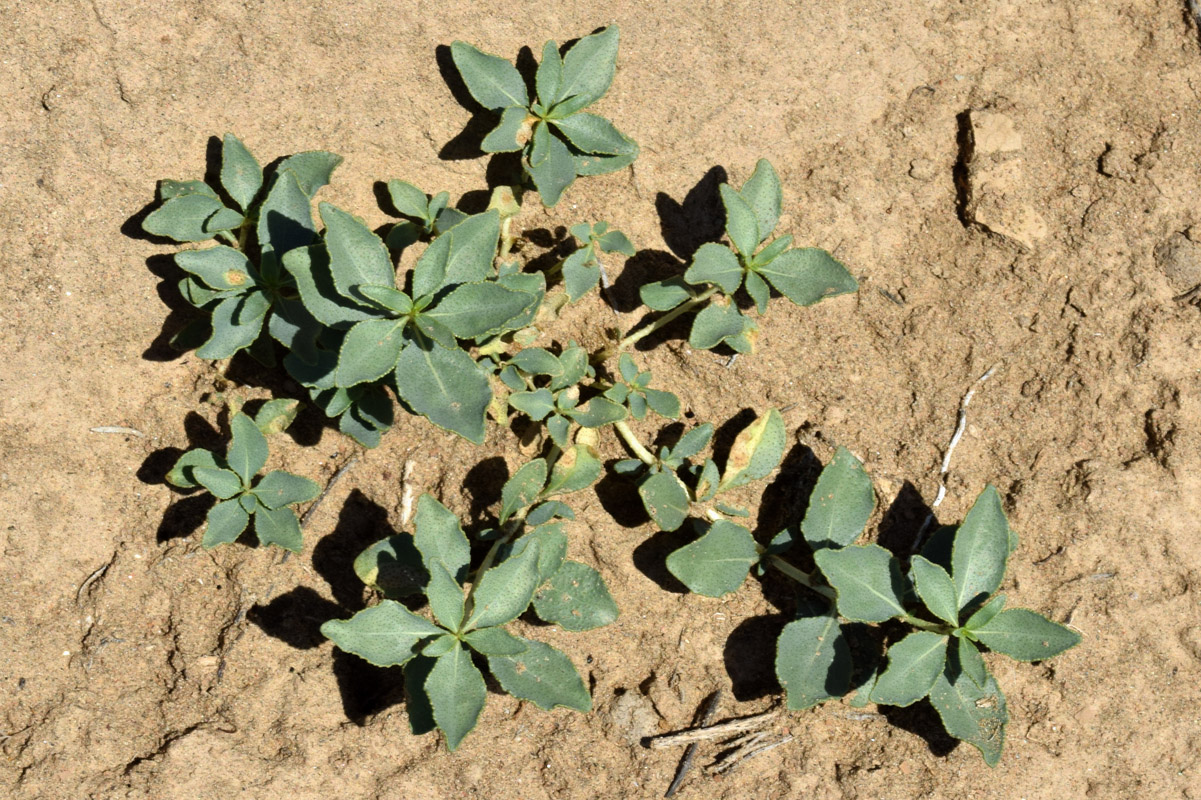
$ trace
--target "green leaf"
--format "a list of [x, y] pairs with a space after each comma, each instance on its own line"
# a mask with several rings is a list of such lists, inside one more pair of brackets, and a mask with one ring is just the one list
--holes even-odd
[[198, 277], [208, 286], [218, 290], [238, 290], [248, 288], [257, 282], [252, 278], [250, 263], [243, 253], [233, 248], [222, 245], [201, 250], [187, 250], [175, 254], [175, 261], [181, 269]]
[[559, 90], [562, 77], [562, 60], [559, 54], [557, 43], [552, 40], [544, 43], [542, 51], [542, 58], [537, 70], [535, 81], [538, 98], [544, 106], [551, 106], [560, 99]]
[[754, 173], [744, 184], [739, 194], [754, 213], [761, 242], [773, 232], [778, 222], [782, 203], [782, 191], [779, 179], [772, 165], [765, 159], [760, 159], [757, 163]]
[[572, 253], [563, 261], [562, 270], [564, 286], [568, 296], [569, 302], [575, 302], [596, 287], [600, 280], [601, 270], [592, 251], [592, 247], [588, 246]]
[[537, 499], [547, 480], [547, 463], [545, 459], [538, 458], [522, 466], [502, 487], [502, 506], [499, 523], [504, 524], [514, 513], [529, 506]]
[[418, 314], [413, 320], [416, 329], [429, 340], [449, 350], [459, 350], [458, 342], [454, 334], [444, 325], [436, 319], [427, 314]]
[[440, 301], [434, 309], [426, 312], [426, 316], [434, 318], [443, 324], [459, 339], [471, 339], [512, 329], [511, 323], [522, 316], [537, 300], [537, 295], [524, 292], [513, 291], [493, 282], [462, 283]]
[[258, 540], [263, 545], [276, 545], [293, 552], [300, 552], [302, 548], [302, 534], [296, 514], [288, 507], [269, 509], [259, 503], [255, 515], [255, 529]]
[[662, 531], [676, 531], [687, 518], [690, 507], [688, 490], [672, 470], [664, 470], [649, 474], [638, 486], [639, 494], [647, 511]]
[[166, 477], [167, 482], [176, 487], [188, 489], [197, 487], [199, 483], [196, 479], [193, 470], [198, 467], [204, 467], [216, 469], [221, 467], [212, 451], [201, 449], [194, 449], [186, 452], [180, 457]]
[[613, 79], [619, 42], [619, 31], [617, 25], [611, 25], [600, 32], [580, 39], [564, 55], [561, 80], [557, 93], [560, 98], [578, 98], [587, 105], [601, 98], [607, 91]]
[[419, 298], [436, 292], [446, 287], [485, 280], [494, 273], [493, 264], [500, 232], [500, 220], [498, 211], [494, 209], [483, 213], [467, 217], [434, 241], [419, 260], [413, 274], [413, 295]]
[[560, 354], [559, 361], [562, 366], [562, 373], [553, 379], [549, 387], [553, 391], [557, 391], [562, 388], [573, 385], [579, 382], [585, 377], [593, 374], [589, 362], [589, 355], [587, 351], [572, 341]]
[[393, 421], [393, 407], [390, 396], [380, 384], [370, 384], [352, 389], [350, 394], [354, 400], [348, 411], [340, 419], [340, 429], [368, 447], [378, 446], [381, 434], [389, 429]]
[[580, 153], [573, 148], [569, 148], [573, 157], [575, 173], [579, 176], [592, 176], [608, 174], [627, 167], [635, 161], [639, 153], [637, 144], [631, 141], [634, 151], [628, 154], [612, 156], [600, 154], [592, 154]]
[[451, 46], [452, 58], [468, 90], [474, 99], [487, 109], [497, 110], [515, 106], [528, 107], [530, 103], [524, 80], [512, 63], [500, 57], [483, 52], [463, 41], [454, 41]]
[[873, 544], [865, 546], [851, 546], [839, 549], [821, 549], [815, 553], [816, 563], [837, 593], [838, 612], [847, 619], [863, 622], [882, 622], [905, 613], [902, 603], [904, 587], [899, 565], [894, 557], [882, 547]]
[[721, 184], [720, 189], [721, 198], [726, 214], [726, 231], [735, 246], [745, 259], [750, 259], [761, 239], [755, 212], [739, 193], [727, 184]]
[[871, 694], [871, 700], [878, 704], [906, 707], [927, 696], [938, 675], [943, 672], [949, 637], [930, 632], [921, 631], [911, 633], [888, 649], [889, 664], [887, 668], [878, 678]]
[[474, 650], [486, 656], [514, 656], [525, 652], [528, 648], [526, 641], [509, 633], [501, 627], [493, 627], [471, 631], [463, 636], [463, 641]]
[[951, 569], [952, 554], [954, 541], [958, 526], [952, 525], [944, 525], [937, 528], [930, 534], [921, 550], [921, 555], [928, 560], [944, 568], [949, 573]]
[[280, 256], [296, 248], [311, 245], [316, 237], [309, 195], [305, 193], [295, 172], [280, 170], [259, 210], [257, 229], [258, 242], [263, 253], [273, 252]]
[[694, 319], [688, 343], [695, 349], [702, 350], [711, 349], [729, 338], [737, 336], [743, 332], [746, 326], [745, 319], [733, 302], [722, 303], [715, 300], [704, 307]]
[[265, 438], [252, 419], [239, 411], [231, 420], [231, 443], [227, 452], [226, 460], [230, 467], [244, 482], [248, 483], [265, 465], [268, 457], [268, 446]]
[[204, 223], [225, 207], [216, 198], [205, 194], [185, 194], [168, 199], [157, 209], [149, 214], [142, 222], [142, 227], [147, 233], [168, 238], [180, 242], [191, 242], [202, 241], [213, 238], [213, 233], [207, 229]]
[[997, 490], [989, 484], [981, 493], [959, 527], [955, 536], [950, 571], [957, 589], [957, 599], [960, 610], [986, 598], [995, 592], [1004, 576], [1009, 550], [1009, 529]]
[[213, 188], [203, 181], [199, 180], [178, 181], [170, 180], [162, 180], [159, 185], [159, 198], [164, 202], [175, 197], [196, 194], [207, 196], [215, 200], [219, 200], [219, 196]]
[[415, 531], [413, 537], [414, 546], [421, 554], [428, 571], [435, 564], [441, 564], [453, 578], [461, 584], [466, 580], [468, 565], [470, 561], [470, 544], [456, 516], [430, 494], [422, 494], [419, 499], [414, 520]]
[[242, 480], [234, 473], [229, 470], [218, 467], [194, 466], [190, 471], [197, 482], [217, 498], [224, 500], [230, 499], [241, 493], [243, 489]]
[[767, 264], [757, 267], [757, 272], [767, 279], [775, 289], [795, 304], [803, 306], [812, 305], [826, 298], [857, 291], [858, 283], [845, 267], [827, 252], [818, 248], [788, 249]]
[[265, 403], [256, 414], [254, 419], [256, 427], [265, 435], [277, 434], [287, 429], [295, 419], [300, 409], [300, 401], [289, 398], [276, 398]]
[[756, 254], [752, 260], [752, 267], [756, 269], [770, 263], [779, 255], [792, 245], [793, 239], [792, 235], [786, 235], [778, 237]]
[[320, 493], [321, 487], [314, 481], [289, 472], [276, 470], [266, 474], [253, 489], [253, 493], [267, 509], [277, 509], [282, 507], [315, 499]]
[[378, 312], [365, 308], [342, 296], [335, 287], [331, 270], [330, 257], [323, 244], [289, 250], [282, 258], [283, 267], [294, 277], [304, 308], [317, 320], [324, 325], [337, 329], [345, 329], [360, 321], [379, 317]]
[[321, 633], [343, 651], [356, 655], [374, 665], [384, 667], [404, 664], [417, 654], [419, 643], [444, 633], [442, 629], [410, 611], [403, 605], [392, 600], [383, 600], [379, 604], [360, 611], [348, 620], [329, 620], [320, 627]]
[[745, 276], [745, 287], [748, 294], [754, 302], [756, 307], [756, 311], [761, 315], [766, 313], [770, 297], [770, 287], [758, 273], [754, 271], [748, 271]]
[[547, 375], [553, 377], [561, 376], [564, 371], [563, 365], [558, 358], [543, 348], [527, 348], [510, 357], [509, 362], [528, 374]]
[[518, 136], [525, 124], [529, 113], [525, 107], [510, 107], [503, 110], [498, 124], [483, 140], [480, 147], [483, 152], [490, 153], [516, 152], [521, 150], [523, 145], [518, 140]]
[[590, 566], [574, 561], [565, 561], [550, 579], [549, 584], [539, 589], [533, 599], [533, 606], [538, 616], [548, 623], [557, 624], [565, 630], [576, 632], [594, 629], [611, 623], [618, 617], [618, 608], [609, 591], [602, 576]]
[[582, 111], [562, 119], [552, 119], [552, 123], [580, 151], [605, 155], [626, 155], [637, 152], [637, 146], [625, 136], [608, 120], [603, 117]]
[[1029, 662], [1045, 660], [1061, 653], [1081, 642], [1080, 634], [1031, 610], [1019, 608], [1001, 611], [985, 624], [970, 629], [978, 641], [993, 651], [1002, 653], [1020, 661]]
[[605, 253], [617, 252], [628, 257], [632, 257], [636, 254], [636, 250], [633, 244], [625, 234], [619, 231], [609, 231], [600, 236], [596, 240], [597, 246]]
[[222, 231], [231, 231], [241, 226], [244, 220], [242, 214], [232, 209], [223, 207], [204, 222], [204, 230], [211, 233]]
[[395, 286], [395, 273], [386, 247], [361, 219], [341, 210], [329, 203], [324, 202], [319, 205], [321, 217], [326, 226], [325, 241], [329, 254], [331, 274], [336, 288], [343, 296], [358, 300], [359, 294], [353, 289], [362, 285]]
[[671, 459], [681, 461], [690, 458], [698, 454], [708, 446], [714, 431], [714, 426], [710, 423], [705, 423], [685, 433], [671, 450]]
[[929, 692], [930, 701], [942, 720], [943, 726], [950, 735], [974, 746], [979, 750], [988, 766], [995, 766], [999, 760], [1004, 740], [1004, 730], [1008, 717], [1005, 698], [994, 678], [989, 677], [983, 689], [964, 673], [953, 674], [949, 665], [936, 679]]
[[786, 693], [787, 709], [792, 710], [808, 709], [826, 700], [842, 696], [849, 690], [852, 670], [851, 651], [835, 614], [827, 613], [821, 615], [805, 617], [789, 622], [782, 631], [778, 639], [775, 663], [776, 675]]
[[871, 480], [864, 470], [861, 462], [846, 448], [839, 447], [831, 460], [823, 470], [812, 492], [808, 509], [801, 527], [803, 535], [812, 548], [842, 547], [853, 543], [863, 531], [875, 508], [875, 495]]
[[528, 513], [526, 522], [530, 525], [542, 525], [558, 517], [571, 520], [575, 519], [574, 513], [569, 506], [560, 501], [549, 501], [538, 504]]
[[[535, 164], [531, 150], [531, 158], [527, 166], [527, 170], [540, 196], [544, 206], [552, 207], [558, 203], [564, 190], [574, 181], [576, 174], [576, 162], [567, 146], [560, 139], [546, 131], [543, 138], [545, 150], [544, 157]], [[546, 123], [540, 123], [535, 129], [535, 148], [540, 140], [536, 131], [546, 129]]]
[[245, 530], [249, 522], [249, 516], [236, 499], [231, 499], [216, 504], [208, 511], [206, 527], [202, 537], [202, 546], [206, 549], [210, 549], [218, 545], [235, 542]]
[[566, 418], [556, 414], [552, 414], [546, 421], [547, 429], [556, 445], [562, 448], [568, 446], [568, 435], [570, 428], [570, 423]]
[[1006, 595], [1002, 594], [998, 594], [992, 598], [969, 617], [964, 626], [969, 631], [973, 631], [988, 624], [993, 618], [1003, 610], [1006, 602]]
[[388, 286], [372, 285], [362, 285], [356, 288], [356, 293], [369, 300], [377, 306], [395, 315], [400, 316], [408, 315], [413, 309], [413, 303], [410, 297], [403, 292]]
[[746, 528], [725, 520], [714, 521], [701, 538], [673, 552], [666, 560], [669, 571], [692, 591], [710, 597], [719, 597], [737, 590], [744, 582], [751, 567], [759, 561], [759, 553], [754, 539]]
[[427, 224], [432, 222], [429, 215], [429, 199], [425, 192], [408, 182], [393, 179], [387, 182], [387, 189], [393, 206], [401, 215], [419, 220]]
[[485, 572], [472, 589], [471, 596], [473, 603], [469, 616], [464, 626], [465, 630], [503, 625], [515, 619], [527, 609], [540, 582], [538, 550], [539, 543], [532, 540], [525, 548]]
[[564, 412], [580, 425], [587, 428], [598, 428], [625, 419], [628, 413], [625, 408], [603, 397], [594, 397], [583, 405]]
[[919, 555], [913, 557], [911, 564], [916, 590], [926, 607], [936, 616], [954, 626], [958, 626], [958, 609], [954, 584], [950, 577], [944, 569]]
[[238, 351], [250, 346], [258, 337], [270, 305], [262, 292], [254, 291], [247, 294], [222, 300], [213, 311], [211, 319], [212, 335], [196, 352], [197, 357], [212, 360], [230, 358]]
[[242, 211], [248, 210], [262, 186], [263, 180], [262, 170], [258, 162], [240, 140], [231, 133], [227, 133], [223, 138], [222, 158], [220, 178], [222, 186]]
[[323, 187], [328, 184], [335, 168], [341, 164], [343, 160], [341, 156], [325, 151], [305, 151], [285, 158], [276, 169], [277, 174], [282, 176], [287, 170], [293, 173], [299, 187], [307, 197], [311, 198]]
[[711, 283], [720, 287], [725, 294], [734, 294], [742, 283], [744, 271], [736, 255], [728, 248], [720, 244], [705, 243], [696, 251], [691, 265], [685, 273], [684, 279], [692, 284]]
[[385, 244], [390, 250], [401, 251], [420, 240], [424, 228], [419, 222], [405, 221], [391, 226], [385, 239]]
[[[538, 584], [544, 582], [553, 576], [563, 564], [568, 546], [568, 542], [561, 523], [549, 523], [540, 525], [511, 544], [502, 547], [501, 557], [505, 559], [518, 556], [528, 547], [536, 543], [538, 548]], [[549, 505], [564, 505], [556, 502], [540, 504], [539, 508]], [[533, 524], [527, 519], [528, 524]]]
[[594, 448], [584, 444], [577, 444], [563, 451], [553, 468], [549, 480], [541, 494], [546, 497], [580, 491], [592, 485], [603, 474], [604, 468]]
[[422, 557], [414, 543], [414, 536], [407, 534], [397, 534], [375, 543], [363, 551], [353, 562], [353, 568], [356, 574], [365, 585], [376, 588], [386, 597], [395, 599], [422, 592], [430, 579]]
[[468, 354], [458, 349], [451, 350], [434, 344], [427, 348], [415, 344], [407, 347], [400, 353], [395, 372], [397, 386], [401, 399], [416, 412], [425, 416], [437, 426], [456, 433], [477, 444], [482, 444], [485, 436], [484, 422], [487, 409], [492, 399], [492, 392], [488, 380]]
[[432, 658], [436, 658], [448, 653], [457, 646], [459, 641], [457, 637], [452, 634], [446, 633], [434, 639], [424, 646], [421, 651], [421, 656]]
[[334, 385], [344, 388], [378, 380], [395, 369], [402, 349], [408, 341], [404, 335], [407, 319], [370, 319], [355, 324], [347, 333], [340, 348]]
[[692, 293], [681, 277], [675, 277], [664, 280], [645, 284], [640, 288], [640, 298], [644, 304], [653, 310], [660, 311], [667, 311], [673, 309], [693, 297]]
[[517, 392], [510, 395], [508, 401], [512, 407], [525, 414], [535, 421], [540, 421], [554, 410], [554, 398], [551, 392], [544, 387], [533, 392]]
[[523, 654], [512, 656], [488, 656], [489, 669], [505, 691], [515, 697], [533, 702], [546, 711], [561, 706], [584, 712], [590, 711], [592, 707], [591, 698], [572, 662], [566, 655], [554, 648], [541, 642], [523, 639], [527, 647]]
[[428, 562], [429, 581], [425, 589], [431, 611], [439, 624], [451, 631], [458, 631], [463, 621], [466, 597], [463, 588], [455, 579], [444, 564], [437, 562]]
[[990, 676], [981, 654], [976, 645], [966, 637], [958, 637], [957, 654], [960, 669], [979, 686], [986, 686]]
[[738, 434], [731, 448], [719, 489], [724, 490], [744, 485], [767, 476], [780, 464], [788, 441], [782, 418], [777, 410], [770, 409], [748, 427]]

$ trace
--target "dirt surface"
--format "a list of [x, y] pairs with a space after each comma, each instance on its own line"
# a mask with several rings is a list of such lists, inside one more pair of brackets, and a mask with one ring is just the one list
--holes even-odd
[[[364, 451], [310, 414], [273, 443], [273, 464], [323, 481], [354, 461], [309, 522], [302, 555], [237, 546], [201, 551], [196, 504], [163, 484], [163, 474], [183, 448], [217, 444], [222, 392], [263, 399], [279, 388], [242, 360], [216, 365], [168, 351], [164, 340], [183, 323], [165, 248], [136, 232], [158, 179], [200, 177], [211, 137], [233, 130], [264, 160], [319, 147], [347, 158], [321, 197], [385, 225], [373, 183], [397, 177], [456, 197], [485, 187], [486, 161], [440, 157], [472, 117], [447, 88], [439, 49], [460, 38], [501, 55], [621, 24], [619, 72], [600, 109], [643, 146], [634, 168], [577, 183], [552, 212], [528, 204], [520, 224], [538, 230], [602, 217], [628, 233], [642, 252], [618, 271], [617, 296], [631, 309], [639, 282], [680, 269], [691, 250], [720, 231], [719, 181], [742, 182], [762, 155], [774, 161], [785, 186], [784, 232], [835, 252], [861, 280], [860, 292], [803, 310], [774, 299], [755, 355], [728, 360], [669, 337], [641, 356], [685, 401], [693, 421], [745, 424], [745, 410], [781, 406], [795, 445], [763, 504], [747, 489], [763, 525], [798, 505], [798, 489], [840, 444], [863, 458], [880, 494], [871, 537], [910, 537], [938, 491], [940, 466], [964, 393], [994, 364], [972, 401], [938, 517], [958, 521], [987, 482], [999, 487], [1020, 540], [1004, 590], [1014, 604], [1035, 608], [1082, 631], [1083, 645], [1041, 666], [990, 657], [1013, 717], [999, 767], [941, 736], [928, 708], [886, 715], [835, 703], [778, 720], [796, 738], [716, 779], [703, 770], [719, 750], [705, 744], [679, 798], [1201, 798], [1201, 398], [1201, 313], [1186, 293], [1201, 281], [1201, 51], [1183, 0], [1089, 2], [730, 2], [697, 9], [626, 1], [521, 7], [508, 3], [38, 1], [0, 3], [0, 354], [0, 795], [16, 798], [655, 798], [667, 789], [681, 752], [644, 748], [640, 737], [687, 726], [710, 691], [725, 689], [719, 719], [762, 711], [777, 699], [770, 649], [792, 603], [784, 586], [753, 581], [723, 602], [678, 592], [662, 558], [684, 539], [654, 534], [627, 486], [611, 481], [577, 499], [571, 555], [600, 569], [623, 611], [616, 625], [582, 635], [542, 629], [591, 680], [595, 712], [545, 712], [494, 692], [476, 731], [453, 756], [435, 735], [410, 736], [398, 676], [334, 651], [316, 628], [368, 601], [349, 567], [361, 547], [401, 527], [403, 463], [413, 492], [430, 491], [472, 522], [496, 512], [495, 481], [523, 459], [511, 434], [494, 426], [481, 448], [405, 416], [377, 450]], [[640, 313], [612, 317], [594, 296], [563, 321], [563, 336], [598, 344], [605, 325], [632, 326]], [[129, 426], [144, 435], [91, 433], [96, 426]]]

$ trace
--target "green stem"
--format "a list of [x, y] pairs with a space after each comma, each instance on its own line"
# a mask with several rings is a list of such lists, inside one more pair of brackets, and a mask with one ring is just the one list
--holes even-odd
[[831, 600], [836, 600], [836, 595], [833, 589], [825, 585], [816, 582], [812, 574], [804, 572], [776, 555], [769, 555], [766, 560], [768, 564], [796, 582]]
[[603, 351], [604, 360], [625, 350], [639, 341], [670, 323], [680, 316], [694, 309], [708, 301], [710, 297], [720, 289], [716, 286], [711, 286], [698, 295], [663, 315], [647, 326], [633, 333], [628, 334], [613, 346]]
[[649, 466], [653, 466], [658, 462], [655, 457], [638, 439], [636, 435], [629, 426], [626, 421], [622, 420], [617, 422], [613, 423], [614, 428], [626, 444], [641, 461]]
[[911, 625], [920, 629], [937, 633], [944, 635], [950, 635], [951, 629], [946, 624], [929, 622], [907, 614], [899, 618], [903, 621]]

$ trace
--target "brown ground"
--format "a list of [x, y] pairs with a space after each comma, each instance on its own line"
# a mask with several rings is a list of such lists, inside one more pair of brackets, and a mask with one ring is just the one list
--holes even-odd
[[[861, 279], [861, 292], [804, 311], [774, 300], [757, 353], [734, 363], [670, 340], [645, 355], [661, 382], [678, 388], [697, 420], [728, 421], [743, 409], [782, 405], [800, 457], [808, 447], [823, 463], [840, 443], [864, 458], [891, 519], [912, 527], [938, 488], [938, 470], [964, 391], [994, 363], [999, 369], [974, 397], [940, 516], [958, 520], [986, 482], [1000, 487], [1021, 540], [1006, 587], [1011, 599], [1080, 628], [1084, 645], [1042, 666], [993, 660], [1013, 715], [1002, 764], [990, 771], [971, 747], [948, 748], [923, 714], [860, 714], [840, 703], [785, 718], [796, 739], [716, 780], [694, 771], [680, 798], [1201, 798], [1201, 535], [1201, 341], [1197, 306], [1180, 297], [1201, 280], [1201, 229], [1201, 52], [1183, 0], [724, 3], [703, 12], [623, 1], [523, 10], [509, 3], [39, 1], [0, 3], [0, 254], [0, 343], [0, 795], [22, 798], [658, 798], [669, 783], [680, 753], [644, 749], [637, 737], [686, 726], [706, 693], [726, 687], [721, 717], [762, 711], [775, 697], [768, 646], [783, 617], [773, 587], [752, 581], [726, 602], [675, 593], [661, 575], [665, 540], [633, 513], [621, 485], [578, 500], [572, 554], [599, 567], [623, 609], [616, 625], [586, 634], [548, 633], [594, 681], [595, 714], [551, 713], [493, 694], [477, 731], [451, 756], [435, 736], [411, 737], [395, 676], [334, 652], [315, 627], [364, 603], [348, 564], [359, 547], [399, 526], [401, 464], [414, 458], [410, 484], [469, 516], [491, 500], [480, 488], [522, 458], [510, 435], [497, 428], [480, 449], [409, 417], [368, 453], [310, 418], [276, 443], [277, 464], [324, 481], [353, 456], [359, 458], [312, 519], [300, 557], [237, 546], [202, 552], [186, 505], [160, 479], [171, 458], [216, 422], [222, 389], [260, 398], [269, 393], [190, 355], [165, 359], [162, 247], [129, 235], [158, 178], [199, 177], [209, 136], [235, 131], [265, 160], [306, 149], [327, 148], [347, 157], [324, 197], [384, 225], [372, 182], [397, 177], [457, 196], [483, 186], [485, 161], [438, 159], [469, 118], [440, 77], [434, 49], [460, 37], [502, 55], [618, 22], [623, 36], [617, 81], [601, 109], [643, 145], [635, 169], [578, 183], [552, 213], [530, 205], [522, 222], [533, 229], [604, 217], [650, 252], [629, 265], [619, 295], [710, 231], [716, 179], [745, 180], [760, 155], [776, 163], [785, 186], [785, 231], [837, 253]], [[606, 310], [593, 298], [566, 323], [568, 335], [596, 342]], [[145, 438], [89, 432], [102, 425], [134, 426]]]

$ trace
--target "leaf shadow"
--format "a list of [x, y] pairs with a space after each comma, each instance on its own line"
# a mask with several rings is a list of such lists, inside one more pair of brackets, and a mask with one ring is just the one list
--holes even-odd
[[[626, 313], [633, 311], [642, 306], [640, 288], [646, 284], [681, 275], [685, 272], [685, 263], [669, 252], [652, 249], [646, 249], [638, 251], [626, 261], [622, 271], [612, 283], [610, 294], [619, 312]], [[663, 341], [665, 337], [661, 331], [647, 338]], [[639, 326], [643, 323], [651, 320], [640, 320]], [[656, 316], [660, 312], [650, 312]], [[675, 325], [668, 327], [675, 329]]]
[[735, 698], [740, 701], [752, 700], [779, 693], [780, 685], [775, 673], [775, 657], [776, 641], [785, 624], [791, 619], [791, 615], [781, 612], [748, 618], [740, 623], [730, 634], [723, 649], [723, 659]]
[[[920, 491], [907, 479], [886, 512], [880, 524], [877, 543], [894, 554], [899, 558], [906, 559], [910, 554], [919, 550], [921, 544], [917, 537], [927, 519], [932, 517], [933, 511], [923, 498]], [[927, 528], [926, 535], [938, 528], [937, 519], [931, 519], [931, 523]]]
[[713, 166], [685, 196], [682, 201], [676, 201], [664, 192], [657, 193], [655, 204], [660, 217], [661, 235], [675, 256], [685, 262], [689, 261], [702, 244], [719, 241], [725, 232], [725, 211], [721, 201], [719, 185], [728, 180], [728, 173], [722, 166]]
[[[166, 447], [155, 450], [144, 459], [135, 474], [138, 480], [147, 485], [159, 485], [168, 487], [179, 499], [168, 507], [156, 531], [156, 542], [160, 543], [187, 536], [198, 530], [205, 522], [207, 513], [217, 501], [212, 495], [198, 488], [186, 489], [173, 486], [166, 481], [166, 477], [177, 461], [186, 451], [177, 447]], [[217, 451], [223, 451], [226, 438], [197, 412], [191, 411], [185, 416], [184, 427], [188, 442], [188, 449], [200, 448]]]
[[879, 711], [891, 725], [914, 734], [925, 741], [931, 754], [937, 757], [945, 757], [957, 748], [961, 742], [947, 733], [937, 712], [927, 698], [907, 707], [879, 706]]
[[496, 522], [496, 518], [488, 509], [500, 505], [503, 486], [510, 476], [507, 464], [501, 456], [493, 456], [479, 461], [463, 476], [462, 487], [470, 497], [469, 512], [470, 521], [466, 527], [471, 528], [482, 528], [489, 527]]

